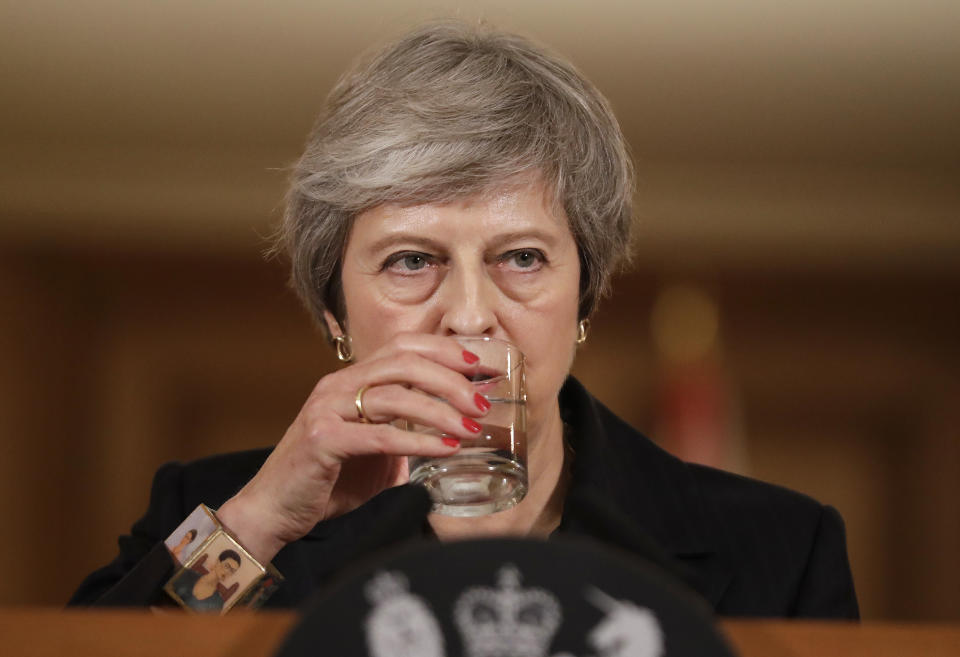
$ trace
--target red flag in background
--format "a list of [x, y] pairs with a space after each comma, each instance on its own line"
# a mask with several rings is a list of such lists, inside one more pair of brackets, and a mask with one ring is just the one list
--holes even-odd
[[658, 395], [656, 436], [660, 444], [682, 459], [742, 473], [748, 468], [740, 421], [740, 414], [730, 375], [724, 366], [718, 306], [714, 299], [701, 288], [685, 285], [671, 285], [663, 288], [656, 299], [651, 316], [651, 327], [659, 364], [657, 385]]

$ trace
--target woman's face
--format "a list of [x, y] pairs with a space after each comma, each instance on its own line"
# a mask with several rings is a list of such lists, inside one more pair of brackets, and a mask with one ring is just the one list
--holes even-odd
[[516, 343], [527, 357], [528, 425], [533, 432], [556, 404], [556, 397], [573, 361], [576, 332], [580, 270], [578, 250], [563, 212], [555, 213], [541, 183], [512, 186], [454, 203], [411, 206], [380, 205], [357, 216], [343, 259], [342, 283], [347, 313], [347, 325], [356, 358], [361, 360], [400, 332], [494, 337]]
[[240, 565], [234, 558], [228, 558], [221, 561], [219, 561], [215, 564], [214, 568], [217, 578], [220, 582], [224, 582], [227, 578], [239, 569]]

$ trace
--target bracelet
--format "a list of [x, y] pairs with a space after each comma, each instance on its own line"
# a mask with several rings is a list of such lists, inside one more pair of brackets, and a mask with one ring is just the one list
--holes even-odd
[[165, 541], [165, 545], [180, 566], [164, 587], [168, 595], [184, 608], [197, 612], [216, 612], [222, 615], [234, 607], [257, 608], [277, 589], [284, 577], [270, 564], [262, 565], [223, 527], [212, 510], [201, 503]]

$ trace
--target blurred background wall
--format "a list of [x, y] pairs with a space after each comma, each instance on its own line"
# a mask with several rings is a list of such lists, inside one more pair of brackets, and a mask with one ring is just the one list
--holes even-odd
[[282, 200], [284, 176], [338, 72], [363, 51], [430, 17], [480, 18], [533, 36], [568, 56], [609, 96], [633, 146], [639, 173], [637, 262], [598, 312], [574, 371], [613, 409], [677, 453], [799, 489], [839, 508], [847, 520], [851, 558], [866, 618], [960, 619], [960, 320], [960, 11], [953, 0], [765, 2], [761, 0], [484, 2], [398, 2], [35, 0], [0, 3], [0, 528], [1, 603], [61, 605], [85, 573], [113, 557], [116, 539], [145, 508], [151, 474], [161, 462], [276, 442], [318, 378], [336, 366], [334, 357], [286, 287], [282, 264], [261, 256]]

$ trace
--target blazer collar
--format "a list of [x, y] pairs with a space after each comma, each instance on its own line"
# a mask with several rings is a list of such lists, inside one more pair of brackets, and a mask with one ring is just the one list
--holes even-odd
[[[665, 451], [624, 422], [597, 400], [573, 377], [569, 377], [559, 395], [564, 422], [570, 427], [570, 443], [575, 453], [570, 490], [562, 527], [576, 522], [573, 516], [589, 513], [607, 516], [607, 524], [621, 527], [612, 531], [622, 537], [606, 536], [607, 540], [641, 553], [687, 579], [690, 584], [716, 606], [732, 578], [732, 570], [716, 548], [713, 537], [721, 536], [722, 532], [707, 509], [694, 473], [689, 465]], [[672, 568], [656, 557], [667, 554], [679, 568]], [[660, 547], [659, 554], [650, 544]], [[586, 506], [577, 501], [587, 499]]]

